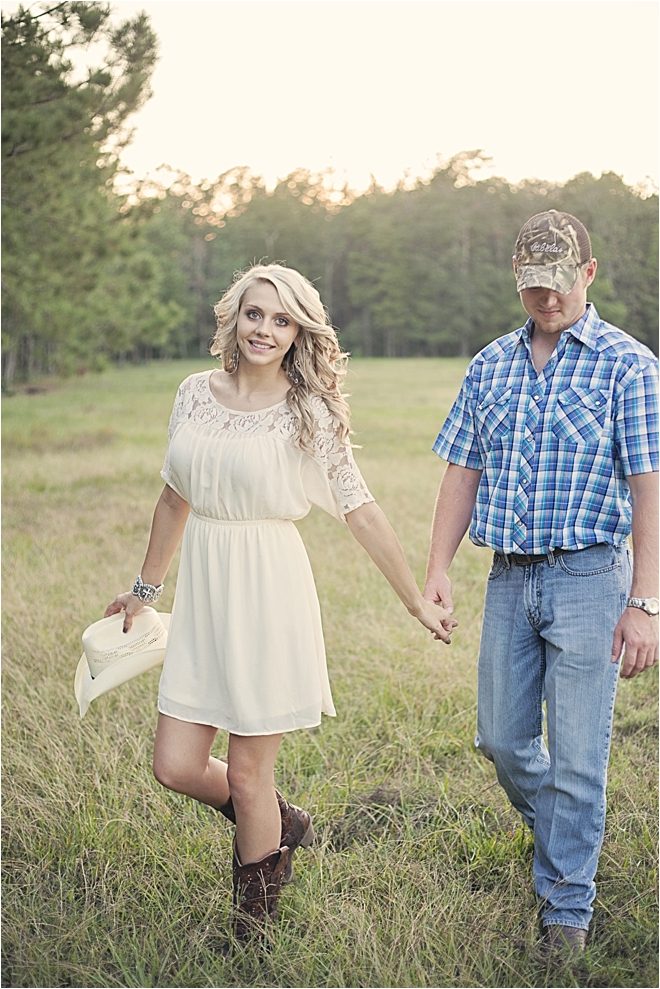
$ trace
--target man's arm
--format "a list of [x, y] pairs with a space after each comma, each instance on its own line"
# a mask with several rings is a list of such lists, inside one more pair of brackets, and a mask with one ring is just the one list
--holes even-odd
[[[632, 504], [633, 575], [631, 593], [632, 597], [658, 597], [658, 473], [646, 473], [627, 476], [631, 492]], [[649, 616], [640, 608], [627, 607], [615, 628], [612, 655], [612, 662], [617, 662], [625, 644], [625, 655], [621, 670], [621, 678], [632, 678], [658, 661], [658, 616]]]
[[435, 508], [426, 582], [423, 595], [427, 601], [441, 605], [451, 613], [453, 609], [451, 586], [447, 572], [460, 543], [468, 528], [473, 512], [482, 471], [449, 463], [440, 486]]

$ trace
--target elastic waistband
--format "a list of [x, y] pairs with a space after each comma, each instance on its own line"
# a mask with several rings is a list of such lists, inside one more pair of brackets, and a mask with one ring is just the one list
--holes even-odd
[[234, 520], [220, 519], [199, 514], [191, 509], [190, 514], [197, 519], [207, 523], [223, 526], [243, 527], [250, 526], [257, 526], [281, 524], [291, 524], [293, 520], [277, 518], [273, 518], [240, 520]]

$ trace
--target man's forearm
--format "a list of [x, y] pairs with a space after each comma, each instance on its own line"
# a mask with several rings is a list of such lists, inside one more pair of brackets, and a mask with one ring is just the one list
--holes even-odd
[[646, 473], [627, 477], [630, 488], [633, 508], [632, 519], [633, 562], [633, 576], [631, 596], [638, 597], [658, 597], [658, 473]]
[[439, 573], [446, 573], [467, 530], [473, 513], [478, 488], [482, 472], [452, 464], [448, 464], [437, 498], [433, 521], [431, 545], [427, 570], [427, 581]]
[[[645, 598], [658, 596], [658, 473], [647, 473], [627, 477], [631, 493], [632, 503], [633, 573], [631, 597]], [[658, 616], [649, 615], [634, 607], [629, 607], [624, 610], [614, 632], [611, 662], [618, 662], [625, 646], [625, 652], [620, 675], [629, 680], [658, 662]]]

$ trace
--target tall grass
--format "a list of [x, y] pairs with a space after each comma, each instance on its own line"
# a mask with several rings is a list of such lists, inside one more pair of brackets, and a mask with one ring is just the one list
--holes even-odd
[[[159, 480], [169, 410], [178, 381], [204, 365], [172, 363], [110, 372], [62, 383], [40, 394], [17, 394], [4, 401], [4, 986], [152, 987], [240, 986], [345, 987], [656, 986], [656, 866], [657, 693], [653, 673], [620, 684], [611, 760], [607, 830], [598, 876], [598, 896], [590, 946], [581, 967], [548, 972], [537, 950], [538, 924], [531, 884], [532, 839], [496, 784], [493, 768], [474, 749], [476, 665], [481, 609], [489, 554], [465, 541], [452, 569], [459, 627], [449, 648], [430, 640], [408, 615], [344, 526], [315, 510], [300, 525], [314, 567], [323, 613], [337, 718], [284, 739], [277, 772], [280, 789], [313, 812], [318, 836], [310, 853], [298, 853], [294, 883], [285, 892], [269, 953], [251, 947], [229, 958], [221, 952], [229, 914], [231, 831], [211, 809], [159, 788], [150, 773], [158, 672], [152, 672], [95, 701], [81, 722], [71, 690], [82, 630], [99, 617], [115, 592], [129, 587], [142, 559]], [[442, 467], [429, 448], [458, 388], [464, 365], [459, 360], [354, 361], [349, 380], [362, 473], [399, 534], [419, 581], [423, 575], [431, 513]], [[161, 603], [170, 609], [176, 560]], [[227, 738], [220, 732], [215, 751], [223, 755]]]

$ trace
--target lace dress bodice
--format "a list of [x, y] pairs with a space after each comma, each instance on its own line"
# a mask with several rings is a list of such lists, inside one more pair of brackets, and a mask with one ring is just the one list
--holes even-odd
[[312, 400], [314, 415], [314, 455], [309, 455], [295, 444], [299, 429], [298, 420], [285, 401], [269, 408], [247, 413], [228, 409], [216, 401], [210, 390], [210, 370], [189, 376], [179, 387], [170, 421], [168, 450], [161, 474], [164, 480], [188, 502], [195, 513], [205, 517], [238, 522], [265, 519], [300, 519], [316, 504], [338, 518], [373, 499], [362, 478], [350, 448], [340, 443], [338, 427], [325, 403], [316, 395]]

